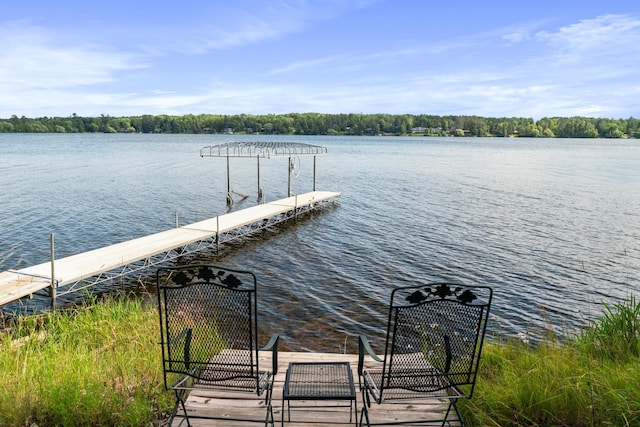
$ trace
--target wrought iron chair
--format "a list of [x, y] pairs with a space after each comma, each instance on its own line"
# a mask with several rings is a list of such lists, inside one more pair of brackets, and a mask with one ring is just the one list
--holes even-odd
[[[414, 422], [441, 422], [443, 426], [447, 423], [450, 412], [454, 409], [462, 425], [463, 421], [457, 406], [458, 398], [471, 398], [473, 394], [492, 296], [492, 288], [479, 286], [473, 287], [455, 284], [438, 283], [418, 286], [401, 287], [393, 290], [391, 297], [384, 357], [379, 357], [374, 353], [365, 335], [359, 337], [359, 360], [358, 364], [359, 382], [363, 397], [363, 407], [360, 420], [360, 426], [365, 420], [367, 425], [371, 425], [369, 418], [372, 399], [376, 404], [413, 399], [427, 399], [448, 400], [449, 404], [443, 419], [409, 421]], [[364, 368], [365, 354], [374, 359], [375, 369]], [[398, 424], [407, 423], [398, 421], [383, 424]]]
[[[180, 407], [188, 424], [190, 418], [217, 418], [214, 416], [197, 416], [188, 414], [185, 402], [189, 392], [195, 390], [211, 390], [253, 393], [264, 397], [266, 415], [261, 419], [234, 419], [238, 421], [255, 421], [273, 425], [272, 394], [274, 377], [277, 372], [277, 352], [279, 336], [274, 334], [263, 349], [258, 348], [256, 291], [257, 281], [254, 273], [207, 265], [189, 265], [180, 267], [161, 268], [157, 270], [157, 288], [165, 389], [175, 391], [176, 402], [171, 415], [170, 426]], [[260, 371], [258, 364], [258, 354], [259, 350], [269, 350], [273, 353], [271, 370]]]

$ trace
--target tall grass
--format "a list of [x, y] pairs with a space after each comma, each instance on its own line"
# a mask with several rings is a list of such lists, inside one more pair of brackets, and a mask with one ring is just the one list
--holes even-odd
[[546, 341], [536, 346], [514, 341], [487, 343], [483, 353], [482, 367], [473, 399], [460, 403], [466, 422], [478, 426], [640, 426], [640, 358], [638, 354], [640, 343], [640, 307], [635, 296], [626, 301], [607, 308], [599, 319], [571, 340], [561, 343], [552, 336], [547, 337]]
[[[163, 389], [157, 313], [155, 306], [145, 306], [138, 298], [113, 298], [95, 304], [67, 311], [23, 318], [16, 322], [13, 331], [0, 335], [0, 426], [50, 425], [145, 426], [161, 424], [173, 404], [173, 395]], [[466, 422], [472, 426], [639, 426], [640, 421], [640, 305], [633, 296], [626, 301], [607, 308], [601, 317], [572, 340], [561, 342], [552, 335], [536, 346], [517, 341], [491, 340], [485, 344], [481, 369], [473, 399], [459, 402]]]
[[152, 306], [144, 306], [140, 300], [128, 298], [114, 298], [92, 305], [61, 312], [21, 318], [13, 326], [12, 331], [0, 337], [0, 374], [3, 383], [0, 389], [0, 426], [49, 425], [89, 425], [102, 426], [125, 425], [137, 426], [158, 424], [172, 404], [172, 396], [163, 390], [157, 309]]
[[582, 331], [578, 341], [583, 347], [583, 351], [591, 354], [595, 357], [602, 357], [624, 362], [630, 359], [636, 359], [640, 354], [640, 305], [637, 301], [635, 296], [631, 295], [627, 300], [618, 303], [613, 306], [605, 305], [605, 310], [598, 321], [592, 327]]

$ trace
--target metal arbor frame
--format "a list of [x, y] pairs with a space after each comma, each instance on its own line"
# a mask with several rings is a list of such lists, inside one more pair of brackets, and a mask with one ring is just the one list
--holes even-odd
[[300, 157], [313, 157], [314, 161], [313, 168], [313, 190], [316, 191], [316, 156], [328, 154], [326, 147], [295, 142], [268, 142], [253, 141], [249, 142], [230, 142], [204, 147], [200, 150], [200, 157], [222, 157], [226, 158], [227, 175], [227, 205], [233, 205], [233, 194], [240, 195], [244, 200], [247, 196], [232, 189], [230, 182], [230, 158], [257, 158], [258, 196], [258, 201], [262, 201], [263, 191], [260, 182], [260, 159], [265, 158], [269, 159], [274, 158], [288, 158], [288, 197], [292, 196], [291, 189], [291, 178], [296, 169], [296, 163]]

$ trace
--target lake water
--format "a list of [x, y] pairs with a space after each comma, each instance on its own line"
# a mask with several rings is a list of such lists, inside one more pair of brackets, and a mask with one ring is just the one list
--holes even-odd
[[[603, 303], [614, 303], [640, 290], [640, 142], [636, 140], [494, 139], [387, 137], [286, 137], [207, 135], [64, 135], [0, 134], [0, 271], [22, 268], [49, 260], [49, 235], [54, 232], [57, 258], [175, 227], [176, 214], [183, 225], [225, 213], [226, 173], [224, 159], [199, 157], [200, 147], [232, 140], [288, 140], [327, 146], [329, 154], [317, 158], [317, 189], [342, 192], [339, 202], [303, 220], [257, 236], [228, 249], [209, 261], [256, 272], [260, 282], [260, 315], [265, 331], [281, 333], [283, 346], [292, 350], [357, 351], [357, 335], [364, 332], [375, 341], [383, 336], [391, 287], [430, 281], [452, 281], [493, 286], [495, 294], [490, 333], [503, 336], [527, 335], [536, 340], [550, 328], [561, 334], [571, 333], [603, 312]], [[287, 196], [287, 160], [274, 159], [261, 161], [261, 182], [267, 202]], [[256, 204], [256, 161], [232, 160], [232, 188], [251, 196], [235, 206], [235, 210]], [[312, 159], [302, 158], [299, 176], [292, 181], [294, 193], [312, 191]]]

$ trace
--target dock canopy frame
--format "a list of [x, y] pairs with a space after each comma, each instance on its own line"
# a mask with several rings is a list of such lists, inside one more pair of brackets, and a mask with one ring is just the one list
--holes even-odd
[[268, 142], [260, 141], [242, 142], [238, 141], [236, 142], [230, 142], [204, 147], [200, 150], [200, 157], [222, 157], [226, 158], [227, 168], [227, 205], [233, 205], [233, 200], [232, 195], [236, 194], [240, 196], [244, 199], [246, 195], [237, 192], [231, 189], [230, 178], [230, 158], [257, 158], [258, 201], [262, 201], [263, 193], [260, 181], [260, 158], [288, 158], [288, 197], [292, 196], [291, 189], [291, 178], [298, 170], [300, 157], [313, 157], [313, 191], [316, 191], [316, 157], [320, 155], [327, 155], [327, 147], [296, 142]]

